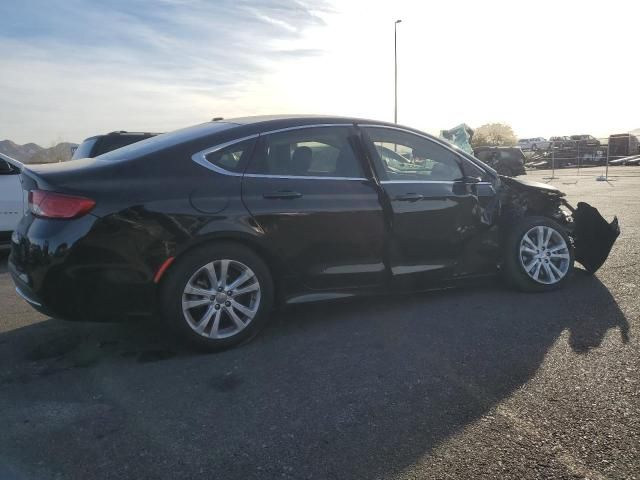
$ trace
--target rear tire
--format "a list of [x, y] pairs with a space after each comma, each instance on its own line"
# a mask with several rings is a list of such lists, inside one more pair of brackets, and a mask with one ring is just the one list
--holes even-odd
[[558, 289], [564, 286], [573, 272], [574, 260], [574, 252], [569, 238], [563, 227], [551, 219], [544, 217], [532, 216], [521, 219], [511, 230], [507, 236], [505, 245], [504, 272], [508, 283], [523, 291], [530, 292], [544, 292]]
[[273, 281], [267, 265], [255, 252], [241, 245], [227, 242], [209, 244], [189, 252], [175, 262], [169, 270], [161, 285], [160, 305], [163, 319], [169, 326], [190, 344], [204, 350], [215, 351], [230, 348], [253, 338], [266, 324], [273, 306], [274, 290]]

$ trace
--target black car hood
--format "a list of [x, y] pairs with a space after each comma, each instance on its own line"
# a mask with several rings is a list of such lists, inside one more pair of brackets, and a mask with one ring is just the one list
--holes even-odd
[[556, 187], [551, 185], [539, 182], [524, 179], [502, 176], [500, 176], [501, 181], [507, 185], [511, 187], [517, 188], [521, 188], [527, 190], [534, 190], [546, 193], [551, 193], [556, 194], [560, 196], [566, 195]]

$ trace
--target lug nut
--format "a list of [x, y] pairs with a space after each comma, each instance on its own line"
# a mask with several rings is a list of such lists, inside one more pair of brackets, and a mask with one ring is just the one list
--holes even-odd
[[217, 310], [221, 309], [220, 308], [220, 304], [215, 304], [214, 308]]
[[230, 307], [231, 306], [231, 302], [227, 301], [226, 303], [225, 301], [225, 306], [228, 307]]
[[218, 287], [218, 292], [223, 292], [224, 288], [223, 290], [223, 287]]
[[229, 296], [233, 294], [232, 290], [230, 290], [227, 292], [227, 296], [228, 294]]

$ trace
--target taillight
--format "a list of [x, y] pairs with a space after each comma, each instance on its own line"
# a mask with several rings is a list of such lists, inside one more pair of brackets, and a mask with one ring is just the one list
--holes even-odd
[[95, 201], [84, 197], [75, 196], [40, 190], [31, 190], [28, 197], [29, 209], [34, 216], [45, 218], [68, 219], [81, 217], [89, 212], [95, 205]]

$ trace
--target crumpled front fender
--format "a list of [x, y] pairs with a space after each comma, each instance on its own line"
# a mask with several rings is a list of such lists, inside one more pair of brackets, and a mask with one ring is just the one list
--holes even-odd
[[609, 223], [604, 219], [597, 209], [584, 202], [579, 202], [576, 209], [563, 200], [564, 205], [572, 211], [573, 226], [570, 232], [574, 242], [575, 260], [584, 266], [589, 273], [593, 274], [601, 267], [609, 255], [613, 245], [620, 234], [620, 229], [617, 217], [614, 217], [613, 221]]

